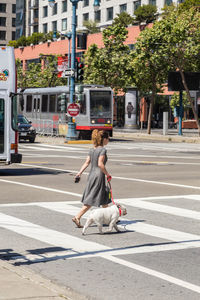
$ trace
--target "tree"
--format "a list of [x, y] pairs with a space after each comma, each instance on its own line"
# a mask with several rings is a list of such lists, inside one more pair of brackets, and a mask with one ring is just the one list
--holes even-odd
[[42, 66], [41, 62], [39, 63], [32, 63], [28, 65], [26, 70], [23, 70], [20, 60], [16, 60], [17, 73], [18, 79], [18, 87], [20, 88], [41, 87], [47, 87], [61, 85], [67, 84], [67, 79], [65, 78], [58, 78], [57, 75], [57, 57], [53, 56], [54, 55], [50, 56], [41, 55], [43, 60], [45, 61], [45, 65], [43, 69], [42, 70]]
[[96, 33], [100, 32], [100, 30], [98, 26], [97, 27], [98, 23], [97, 22], [90, 20], [86, 21], [84, 21], [83, 24], [83, 26], [85, 26], [90, 34]]
[[[180, 96], [178, 92], [174, 93], [171, 97], [170, 106], [172, 109], [173, 111], [175, 107], [178, 106], [179, 106], [179, 100]], [[190, 105], [190, 104], [188, 100], [186, 92], [183, 92], [182, 99], [182, 104], [183, 108], [189, 107]]]
[[198, 116], [185, 79], [185, 72], [195, 72], [199, 71], [200, 65], [200, 15], [199, 8], [194, 6], [189, 9], [175, 8], [166, 16], [160, 21], [160, 27], [162, 30], [162, 42], [165, 46], [165, 50], [168, 54], [168, 60], [172, 67], [173, 71], [179, 71], [181, 76], [183, 85], [187, 94], [197, 125], [200, 134], [200, 126]]
[[135, 16], [135, 21], [141, 23], [145, 22], [146, 24], [151, 23], [155, 20], [156, 20], [156, 16], [157, 10], [156, 6], [150, 4], [148, 5], [144, 5], [140, 6], [136, 9], [134, 13], [136, 17]]
[[133, 25], [134, 23], [134, 17], [130, 16], [127, 12], [123, 12], [119, 14], [117, 14], [117, 16], [118, 17], [114, 18], [113, 23], [113, 25], [115, 25], [119, 24], [121, 26], [128, 27], [128, 25]]
[[130, 51], [128, 46], [123, 44], [126, 39], [128, 32], [124, 25], [121, 24], [121, 22], [114, 22], [113, 26], [110, 26], [103, 31], [103, 38], [104, 48], [99, 48], [94, 44], [89, 47], [84, 57], [85, 61], [85, 78], [84, 82], [87, 83], [97, 84], [101, 84], [112, 87], [116, 92], [119, 90], [125, 90], [130, 82], [130, 77], [131, 71], [129, 61], [130, 63], [129, 53]]
[[162, 42], [162, 31], [155, 24], [153, 28], [146, 28], [140, 35], [135, 46], [135, 50], [131, 54], [132, 57], [131, 61], [131, 65], [134, 71], [135, 75], [133, 78], [133, 82], [135, 83], [141, 94], [146, 95], [150, 97], [150, 101], [148, 119], [147, 133], [150, 134], [151, 132], [151, 125], [153, 109], [154, 104], [157, 93], [161, 91], [166, 81], [167, 76], [169, 68], [168, 58], [167, 60], [168, 54]]

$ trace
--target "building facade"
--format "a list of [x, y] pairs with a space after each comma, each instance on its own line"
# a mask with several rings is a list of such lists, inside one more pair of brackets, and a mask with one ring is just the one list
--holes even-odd
[[22, 35], [26, 36], [26, 0], [16, 0], [16, 40], [20, 38]]
[[16, 0], [0, 0], [0, 46], [6, 46], [10, 40], [15, 40], [15, 33], [16, 13]]
[[[72, 5], [70, 0], [56, 0], [53, 8], [49, 6], [48, 0], [26, 0], [26, 12], [27, 16], [26, 25], [26, 31], [28, 36], [35, 32], [40, 32], [47, 33], [51, 31], [56, 31], [64, 33], [71, 30], [72, 10]], [[178, 4], [185, 1], [183, 0], [100, 0], [100, 7], [98, 11], [94, 11], [93, 4], [95, 0], [83, 0], [78, 2], [77, 9], [77, 29], [81, 30], [85, 29], [83, 23], [90, 20], [98, 22], [98, 27], [103, 28], [111, 24], [113, 20], [117, 15], [124, 11], [130, 14], [130, 15], [134, 15], [134, 11], [140, 6], [150, 4], [157, 6], [158, 12], [161, 12], [161, 10], [165, 5], [169, 5], [173, 3]]]

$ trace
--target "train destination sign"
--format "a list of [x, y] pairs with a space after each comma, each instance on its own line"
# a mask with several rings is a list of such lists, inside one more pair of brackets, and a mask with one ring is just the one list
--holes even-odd
[[78, 115], [80, 110], [80, 108], [78, 104], [74, 103], [69, 103], [67, 109], [67, 114], [72, 117], [74, 117]]

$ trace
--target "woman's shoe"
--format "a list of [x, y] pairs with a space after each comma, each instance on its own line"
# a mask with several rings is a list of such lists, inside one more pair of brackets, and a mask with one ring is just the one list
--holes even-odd
[[84, 227], [80, 224], [80, 220], [79, 220], [75, 217], [73, 217], [72, 220], [76, 225], [78, 228], [82, 228]]

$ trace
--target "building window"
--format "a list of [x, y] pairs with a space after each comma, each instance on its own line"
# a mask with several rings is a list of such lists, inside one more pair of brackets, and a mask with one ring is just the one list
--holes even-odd
[[12, 27], [16, 27], [16, 18], [12, 18]]
[[66, 12], [67, 10], [67, 1], [62, 1], [62, 12]]
[[96, 22], [100, 22], [101, 20], [101, 11], [99, 10], [97, 11], [95, 11], [95, 20]]
[[41, 111], [43, 112], [47, 112], [48, 110], [48, 95], [42, 95], [42, 104]]
[[43, 9], [43, 16], [44, 18], [48, 16], [48, 6], [44, 6]]
[[84, 15], [83, 13], [83, 22], [86, 21], [90, 20], [89, 19], [89, 13], [85, 13]]
[[0, 31], [0, 40], [6, 40], [6, 31]]
[[172, 0], [165, 0], [165, 5], [170, 5], [174, 2]]
[[149, 4], [155, 6], [156, 6], [156, 0], [149, 0]]
[[133, 6], [134, 4], [134, 11], [138, 9], [136, 8], [139, 8], [141, 5], [141, 0], [136, 0], [138, 1], [134, 1]]
[[63, 32], [65, 30], [67, 30], [67, 18], [63, 19], [62, 20], [62, 28]]
[[2, 3], [0, 3], [0, 12], [6, 12], [6, 4]]
[[111, 8], [107, 8], [107, 21], [112, 20], [113, 20], [113, 7], [109, 7]]
[[16, 4], [12, 4], [12, 13], [15, 14], [16, 12]]
[[16, 32], [14, 31], [12, 31], [12, 40], [15, 40]]
[[38, 25], [34, 25], [33, 28], [33, 32], [39, 33], [38, 32]]
[[53, 21], [52, 24], [52, 31], [57, 31], [57, 21]]
[[83, 7], [89, 6], [89, 0], [84, 0], [83, 3]]
[[6, 17], [0, 17], [0, 26], [5, 27], [6, 25]]
[[124, 4], [120, 5], [120, 13], [128, 11], [127, 10], [127, 4]]
[[45, 33], [45, 35], [48, 31], [48, 24], [46, 23], [44, 24], [43, 25], [43, 33]]
[[57, 13], [57, 3], [55, 3], [52, 10], [52, 15], [56, 15]]

